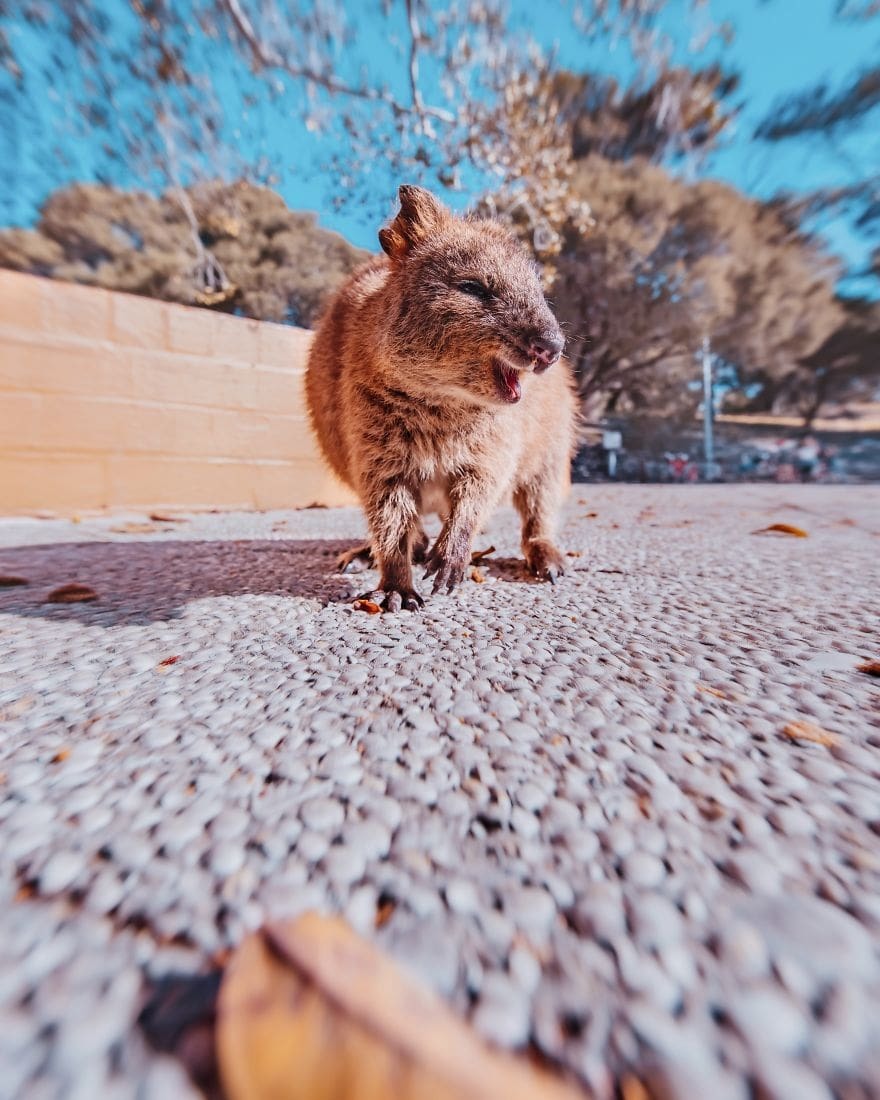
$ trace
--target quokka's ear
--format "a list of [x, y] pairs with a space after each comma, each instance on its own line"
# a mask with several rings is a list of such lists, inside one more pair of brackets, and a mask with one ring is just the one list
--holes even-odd
[[441, 227], [451, 216], [449, 209], [426, 189], [417, 186], [404, 184], [399, 189], [400, 210], [391, 224], [379, 231], [379, 241], [384, 251], [393, 259], [402, 259], [417, 242], [426, 238]]

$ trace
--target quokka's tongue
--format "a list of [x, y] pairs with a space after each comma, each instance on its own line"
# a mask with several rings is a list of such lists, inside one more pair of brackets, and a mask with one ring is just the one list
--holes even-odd
[[518, 402], [522, 395], [522, 391], [518, 372], [515, 370], [506, 366], [501, 366], [500, 370], [500, 374], [504, 389], [504, 395], [510, 402]]

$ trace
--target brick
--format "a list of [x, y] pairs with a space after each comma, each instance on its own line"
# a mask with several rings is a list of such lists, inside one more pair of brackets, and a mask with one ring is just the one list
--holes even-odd
[[0, 452], [0, 514], [31, 514], [44, 510], [68, 514], [81, 510], [102, 509], [110, 504], [107, 492], [106, 461], [103, 456], [90, 457], [79, 455], [19, 455]]
[[253, 378], [257, 409], [271, 410], [277, 414], [305, 416], [307, 412], [303, 382], [304, 374], [301, 369], [292, 369], [288, 371], [270, 370], [259, 367], [254, 369]]
[[236, 317], [232, 315], [212, 312], [212, 350], [215, 358], [245, 364], [257, 364], [259, 360], [259, 337], [260, 323], [254, 320]]
[[[0, 447], [4, 452], [28, 447], [31, 440], [38, 440], [44, 435], [43, 424], [45, 419], [43, 395], [24, 392], [10, 392], [3, 394], [0, 403]], [[53, 444], [50, 437], [47, 441], [47, 449], [53, 449]]]
[[307, 346], [310, 341], [311, 334], [289, 326], [267, 323], [260, 325], [259, 336], [260, 365], [286, 369], [303, 364]]
[[[214, 454], [227, 458], [279, 460], [301, 456], [303, 438], [307, 438], [308, 426], [303, 416], [280, 416], [268, 415], [263, 412], [254, 413], [214, 410]], [[306, 455], [314, 454], [310, 449]]]
[[254, 507], [253, 468], [245, 462], [223, 462], [215, 460], [166, 456], [157, 459], [134, 455], [116, 455], [108, 459], [108, 495], [114, 507], [173, 507], [189, 508], [218, 507], [232, 509], [249, 509]]
[[213, 319], [210, 311], [194, 307], [178, 306], [169, 306], [168, 319], [168, 350], [202, 356], [211, 356], [213, 349]]
[[33, 276], [10, 271], [0, 270], [0, 324], [34, 330], [40, 327], [42, 315], [41, 280]]
[[328, 506], [357, 504], [356, 497], [317, 463], [311, 460], [301, 459], [279, 465], [260, 465], [253, 470], [253, 478], [256, 507], [262, 509], [291, 508], [302, 507], [315, 502], [320, 502]]
[[118, 344], [135, 346], [140, 348], [165, 350], [168, 344], [169, 313], [174, 308], [155, 300], [140, 296], [116, 293], [111, 297], [112, 319], [112, 339]]
[[43, 331], [58, 337], [72, 337], [103, 341], [109, 340], [111, 333], [111, 296], [109, 292], [98, 288], [66, 283], [55, 280], [41, 280], [41, 323]]
[[132, 394], [135, 398], [163, 403], [193, 405], [209, 408], [257, 408], [259, 398], [250, 372], [252, 368], [231, 365], [203, 357], [153, 352], [142, 349], [130, 349], [129, 353], [132, 371]]
[[51, 340], [39, 333], [30, 334], [20, 331], [11, 336], [0, 335], [0, 395], [5, 391], [39, 392], [83, 396], [128, 396], [132, 388], [130, 366], [125, 349], [97, 345], [71, 345]]

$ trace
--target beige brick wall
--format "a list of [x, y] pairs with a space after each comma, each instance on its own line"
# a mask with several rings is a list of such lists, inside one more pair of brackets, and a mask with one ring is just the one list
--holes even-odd
[[329, 472], [319, 456], [306, 417], [303, 391], [304, 366], [310, 334], [306, 331], [0, 270], [0, 514], [69, 513], [108, 509], [211, 508], [265, 509], [352, 502], [352, 497]]

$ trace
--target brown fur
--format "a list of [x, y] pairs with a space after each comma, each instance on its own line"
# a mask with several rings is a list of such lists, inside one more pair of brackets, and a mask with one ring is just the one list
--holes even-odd
[[[554, 581], [564, 562], [553, 542], [555, 517], [567, 487], [575, 433], [575, 405], [570, 369], [564, 359], [540, 375], [561, 349], [561, 334], [543, 296], [536, 269], [516, 240], [497, 223], [455, 217], [427, 190], [400, 187], [401, 211], [378, 236], [387, 255], [370, 260], [342, 286], [322, 319], [310, 352], [306, 379], [309, 410], [321, 447], [337, 475], [358, 493], [368, 519], [372, 542], [346, 556], [349, 562], [372, 554], [380, 569], [386, 608], [415, 607], [423, 602], [413, 585], [412, 560], [425, 560], [427, 575], [434, 575], [434, 591], [451, 590], [466, 575], [474, 535], [501, 499], [510, 493], [522, 517], [522, 550], [531, 571]], [[430, 552], [420, 516], [436, 510], [445, 522]], [[520, 379], [522, 397], [516, 404], [506, 400], [499, 370]]]

